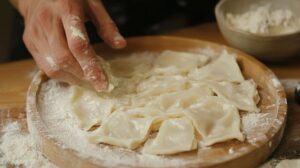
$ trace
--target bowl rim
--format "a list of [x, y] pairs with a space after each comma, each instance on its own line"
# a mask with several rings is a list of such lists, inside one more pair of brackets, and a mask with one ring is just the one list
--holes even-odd
[[291, 33], [281, 34], [258, 34], [252, 33], [242, 30], [235, 28], [226, 24], [226, 20], [224, 16], [224, 12], [222, 10], [222, 5], [228, 1], [229, 0], [220, 0], [215, 7], [215, 9], [214, 9], [217, 22], [218, 22], [218, 25], [223, 25], [228, 29], [231, 31], [244, 35], [249, 37], [260, 38], [266, 38], [270, 39], [281, 38], [287, 38], [292, 37], [298, 35], [300, 36], [300, 29], [296, 31]]

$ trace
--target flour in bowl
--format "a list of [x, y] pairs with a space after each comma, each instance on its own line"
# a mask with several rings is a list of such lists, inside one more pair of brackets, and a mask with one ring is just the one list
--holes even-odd
[[265, 4], [260, 6], [254, 5], [249, 8], [249, 10], [244, 13], [240, 14], [235, 14], [229, 13], [225, 14], [225, 18], [229, 26], [230, 26], [236, 29], [255, 34], [272, 35], [288, 34], [296, 32], [300, 30], [300, 18], [295, 15], [290, 9], [273, 9], [271, 4]]

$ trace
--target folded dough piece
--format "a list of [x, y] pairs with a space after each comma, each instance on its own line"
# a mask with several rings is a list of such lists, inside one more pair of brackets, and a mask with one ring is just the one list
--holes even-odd
[[194, 80], [202, 80], [200, 81], [206, 80], [221, 81], [242, 82], [244, 79], [239, 67], [234, 56], [229, 54], [225, 49], [220, 56], [220, 57], [213, 61], [213, 62], [206, 65], [189, 73], [189, 77]]
[[236, 107], [228, 103], [223, 99], [215, 96], [211, 96], [192, 106], [190, 110], [185, 111], [186, 116], [190, 119], [198, 132], [201, 136], [202, 140], [200, 141], [204, 146], [208, 146], [216, 143], [226, 141], [234, 138], [243, 141], [244, 137], [240, 130], [240, 119], [238, 111]]
[[153, 58], [152, 54], [149, 53], [149, 55], [144, 55], [147, 53], [141, 53], [143, 54], [139, 54], [128, 57], [118, 57], [109, 61], [112, 71], [113, 74], [119, 77], [130, 77], [138, 75], [137, 73], [141, 73], [149, 71], [152, 67], [153, 62]]
[[224, 98], [225, 99], [229, 102], [236, 106], [238, 109], [250, 112], [259, 112], [260, 110], [257, 106], [258, 100], [259, 102], [259, 97], [256, 84], [253, 80], [247, 80], [240, 83], [239, 84], [225, 81], [222, 82], [210, 83], [210, 85], [215, 93], [220, 97]]
[[164, 121], [161, 126], [157, 135], [154, 139], [149, 139], [145, 144], [142, 150], [142, 153], [151, 154], [173, 154], [186, 151], [189, 151], [197, 148], [197, 141], [195, 138], [194, 128], [190, 120], [184, 117], [181, 118], [171, 119], [169, 119]]
[[104, 143], [121, 147], [125, 147], [130, 149], [134, 149], [140, 146], [146, 139], [150, 131], [151, 126], [155, 118], [153, 117], [137, 117], [121, 111], [119, 112], [115, 112], [111, 114], [108, 118], [104, 120], [103, 124], [89, 135], [88, 138], [91, 143]]
[[138, 97], [143, 96], [155, 96], [170, 92], [172, 92], [186, 89], [187, 85], [187, 82], [185, 77], [180, 76], [164, 77], [158, 76], [154, 76], [150, 78], [146, 80], [145, 80], [138, 85], [137, 88]]
[[155, 118], [155, 119], [152, 124], [151, 129], [151, 131], [158, 131], [162, 122], [170, 117], [178, 117], [183, 116], [182, 110], [181, 112], [180, 110], [180, 115], [178, 114], [169, 114], [154, 106], [149, 106], [151, 107], [139, 107], [130, 109], [125, 113], [129, 113], [133, 116], [138, 117], [148, 117]]
[[84, 130], [89, 130], [92, 126], [101, 124], [102, 120], [108, 116], [112, 111], [113, 109], [114, 103], [112, 100], [104, 99], [98, 96], [96, 92], [91, 90], [76, 86], [71, 86], [71, 94], [70, 104], [71, 102], [72, 115], [76, 117], [80, 127]]
[[213, 94], [212, 90], [206, 85], [201, 85], [203, 86], [199, 86], [191, 88], [170, 93], [164, 94], [158, 97], [158, 98], [154, 103], [154, 104], [159, 106], [161, 109], [166, 110], [170, 108], [187, 108], [191, 105], [197, 102], [201, 99], [203, 99], [208, 96], [212, 96]]
[[181, 52], [167, 50], [165, 51], [164, 51], [158, 56], [154, 62], [154, 69], [155, 73], [160, 74], [169, 75], [180, 74], [184, 74], [203, 65], [207, 63], [208, 59], [208, 57], [198, 54], [193, 53]]
[[98, 64], [100, 64], [100, 66], [103, 70], [106, 76], [109, 83], [108, 84], [108, 88], [103, 92], [108, 92], [112, 91], [116, 86], [117, 88], [118, 83], [118, 79], [113, 75], [111, 67], [109, 63], [110, 62], [108, 62], [101, 57], [99, 56], [97, 56], [98, 60], [99, 60]]

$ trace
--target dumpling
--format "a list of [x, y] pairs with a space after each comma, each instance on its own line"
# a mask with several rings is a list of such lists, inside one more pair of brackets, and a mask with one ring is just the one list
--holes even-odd
[[140, 83], [137, 87], [137, 93], [139, 93], [138, 96], [155, 96], [170, 92], [172, 92], [186, 89], [187, 85], [186, 79], [184, 77], [178, 76], [173, 76], [172, 78], [168, 78], [156, 76], [154, 76]]
[[92, 126], [101, 124], [102, 120], [108, 116], [112, 111], [114, 106], [114, 102], [112, 100], [104, 99], [98, 96], [97, 93], [91, 90], [76, 86], [72, 86], [71, 89], [71, 99], [70, 99], [72, 115], [76, 118], [78, 122], [80, 127], [85, 130], [89, 130]]
[[224, 81], [225, 82], [211, 83], [210, 85], [215, 93], [220, 97], [224, 98], [225, 99], [229, 102], [236, 106], [238, 109], [251, 112], [258, 112], [261, 110], [257, 107], [256, 103], [257, 104], [259, 100], [258, 92], [256, 88], [256, 85], [253, 80], [247, 80], [240, 83], [240, 84], [228, 82]]
[[188, 75], [191, 79], [196, 80], [203, 81], [203, 80], [224, 81], [237, 82], [241, 82], [245, 79], [244, 78], [242, 74], [234, 56], [229, 54], [225, 49], [220, 56], [220, 57], [211, 63], [207, 64], [207, 65], [193, 71]]
[[143, 53], [140, 55], [141, 54], [134, 55], [130, 57], [120, 57], [110, 60], [109, 62], [111, 65], [112, 73], [117, 76], [120, 77], [131, 77], [135, 75], [136, 75], [136, 71], [141, 72], [149, 71], [152, 66], [153, 59], [151, 54]]
[[204, 56], [200, 54], [191, 53], [183, 52], [179, 52], [167, 50], [165, 51], [164, 51], [158, 56], [154, 62], [154, 69], [156, 73], [161, 74], [169, 75], [180, 74], [184, 74], [203, 65], [208, 61], [208, 57]]
[[149, 139], [145, 144], [142, 150], [142, 153], [151, 154], [173, 154], [181, 152], [193, 150], [197, 148], [197, 142], [195, 137], [194, 128], [190, 120], [184, 117], [180, 118], [170, 119], [164, 121], [161, 126], [157, 135], [154, 139]]
[[150, 130], [152, 124], [155, 119], [154, 117], [138, 117], [121, 111], [119, 112], [115, 112], [111, 114], [108, 118], [104, 120], [103, 124], [89, 135], [88, 138], [91, 143], [104, 143], [117, 146], [124, 147], [131, 149], [134, 149], [138, 147], [146, 140]]
[[170, 108], [187, 108], [191, 105], [208, 96], [212, 96], [214, 94], [213, 93], [210, 88], [205, 85], [200, 86], [196, 87], [195, 87], [184, 90], [179, 91], [175, 92], [169, 93], [159, 96], [155, 103], [156, 104], [162, 109], [166, 110]]
[[243, 142], [244, 137], [240, 130], [240, 119], [238, 111], [236, 107], [228, 103], [221, 98], [215, 96], [211, 96], [192, 106], [190, 110], [185, 110], [185, 114], [192, 122], [198, 132], [201, 136], [202, 140], [200, 141], [204, 146], [208, 146], [216, 143], [225, 141], [233, 139], [237, 139]]

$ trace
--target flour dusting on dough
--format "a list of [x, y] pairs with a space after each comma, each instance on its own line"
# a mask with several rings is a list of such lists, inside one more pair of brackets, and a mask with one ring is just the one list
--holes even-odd
[[74, 26], [71, 26], [69, 27], [71, 31], [71, 36], [74, 38], [81, 38], [82, 40], [86, 40], [86, 38], [83, 32], [79, 29]]

